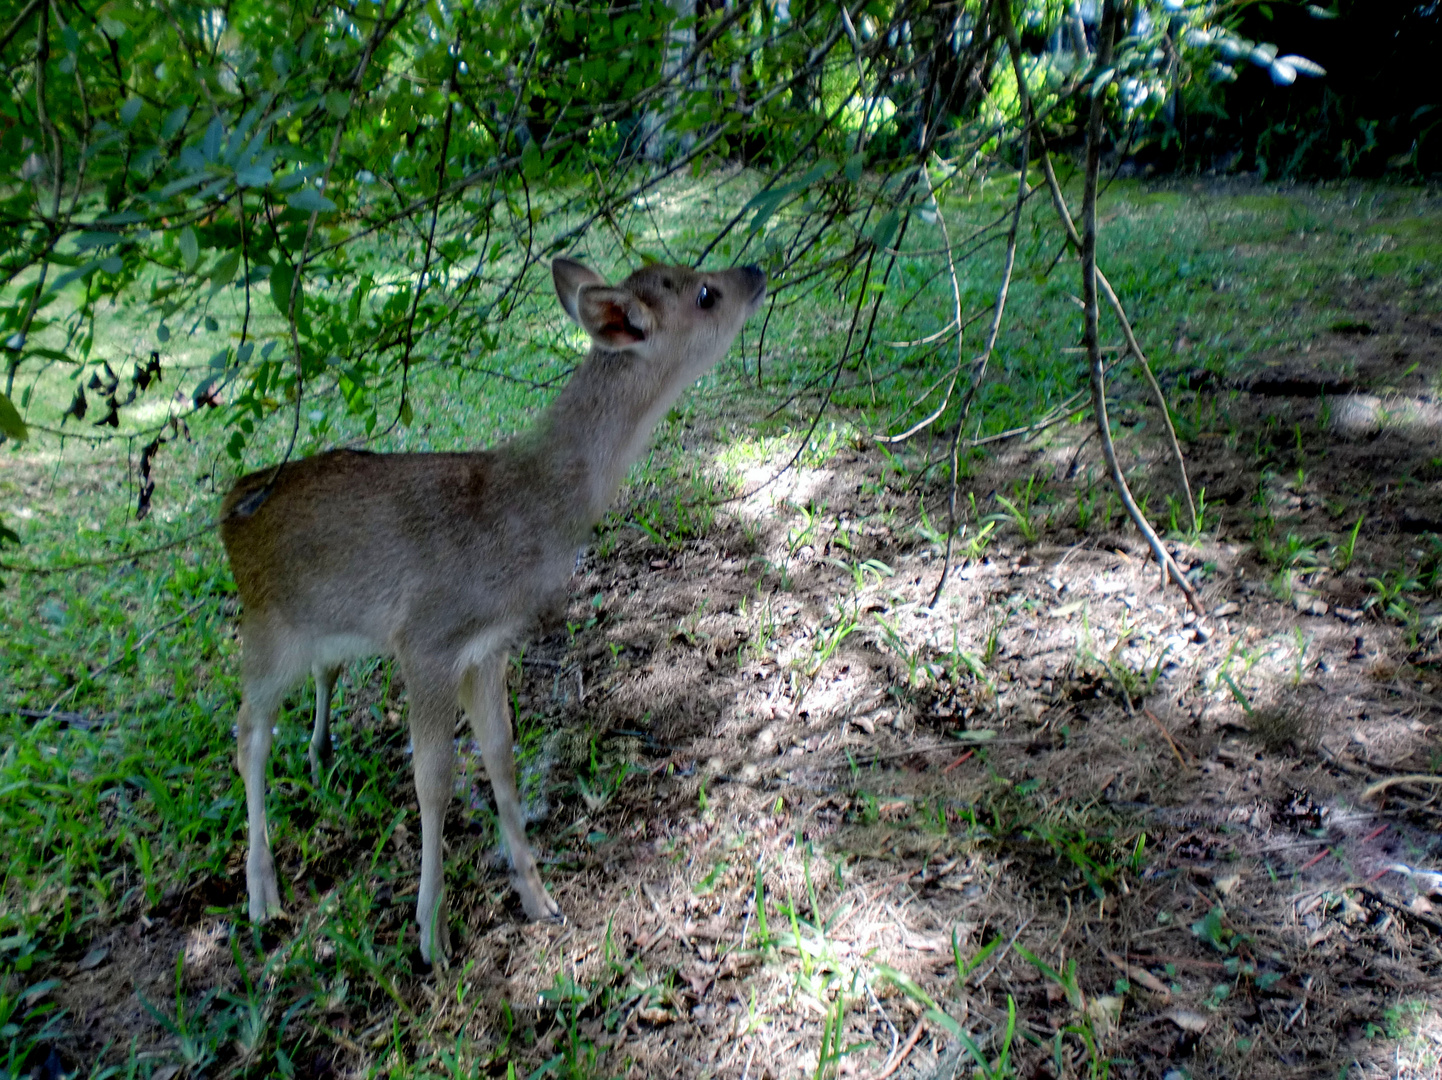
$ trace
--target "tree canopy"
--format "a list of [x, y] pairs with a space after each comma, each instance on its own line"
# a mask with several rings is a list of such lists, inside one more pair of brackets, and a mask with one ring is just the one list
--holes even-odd
[[[1313, 61], [1240, 36], [1234, 6], [1164, 0], [1099, 6], [1044, 0], [873, 0], [843, 6], [816, 0], [638, 0], [634, 3], [402, 0], [332, 3], [26, 0], [0, 19], [0, 62], [10, 87], [0, 112], [0, 337], [6, 359], [0, 425], [14, 439], [30, 424], [118, 425], [120, 410], [158, 385], [173, 336], [224, 323], [230, 336], [184, 393], [189, 409], [225, 405], [231, 456], [240, 461], [257, 424], [284, 412], [293, 451], [310, 396], [337, 395], [374, 430], [413, 421], [407, 382], [416, 363], [466, 364], [496, 346], [498, 328], [547, 260], [599, 226], [644, 258], [653, 239], [617, 225], [619, 212], [678, 172], [747, 177], [725, 225], [693, 240], [687, 258], [761, 261], [786, 294], [823, 286], [861, 299], [891, 272], [911, 222], [945, 193], [981, 174], [1080, 143], [1093, 103], [1102, 108], [1097, 136], [1117, 155], [1178, 142], [1191, 111], [1218, 107], [1217, 89], [1248, 63], [1280, 85], [1323, 73]], [[141, 341], [96, 340], [95, 312], [111, 302], [138, 306], [149, 331]], [[63, 416], [35, 415], [28, 390], [37, 374], [59, 368], [75, 381]], [[842, 364], [866, 352], [876, 307], [854, 326]], [[1121, 30], [1112, 56], [1099, 53], [1098, 29], [1112, 11]], [[1002, 219], [967, 243], [1002, 240]]]

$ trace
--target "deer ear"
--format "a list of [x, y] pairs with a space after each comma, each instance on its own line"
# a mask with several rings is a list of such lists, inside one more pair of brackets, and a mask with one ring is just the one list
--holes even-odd
[[574, 322], [581, 323], [577, 306], [577, 295], [582, 285], [606, 285], [604, 279], [580, 262], [567, 258], [562, 257], [554, 259], [552, 264], [553, 282], [559, 300], [566, 313]]
[[612, 349], [626, 349], [649, 339], [654, 329], [655, 321], [653, 311], [628, 289], [603, 285], [582, 284], [577, 295], [578, 321], [598, 345]]

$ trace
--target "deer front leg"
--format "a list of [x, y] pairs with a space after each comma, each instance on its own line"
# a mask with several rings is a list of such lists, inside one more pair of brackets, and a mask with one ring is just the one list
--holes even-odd
[[316, 695], [314, 728], [308, 754], [314, 785], [319, 788], [334, 765], [334, 756], [329, 727], [331, 696], [340, 670], [340, 666], [328, 667], [317, 664], [312, 669], [315, 682]]
[[443, 883], [443, 831], [445, 811], [451, 797], [454, 752], [455, 694], [438, 688], [436, 681], [422, 682], [420, 677], [407, 671], [407, 684], [410, 690], [410, 724], [413, 752], [414, 776], [421, 818], [422, 856], [417, 913], [421, 953], [427, 963], [446, 966], [448, 953], [448, 932]]
[[527, 841], [516, 784], [512, 730], [505, 690], [506, 655], [498, 653], [468, 672], [462, 683], [461, 700], [471, 722], [491, 783], [501, 830], [516, 874], [516, 887], [527, 915], [533, 920], [560, 919], [561, 911], [546, 889]]
[[256, 686], [248, 686], [244, 693], [237, 720], [237, 768], [243, 779], [246, 792], [249, 845], [246, 867], [249, 918], [254, 922], [263, 922], [282, 911], [273, 859], [269, 843], [265, 804], [266, 763], [272, 740], [272, 731], [278, 704], [273, 697]]

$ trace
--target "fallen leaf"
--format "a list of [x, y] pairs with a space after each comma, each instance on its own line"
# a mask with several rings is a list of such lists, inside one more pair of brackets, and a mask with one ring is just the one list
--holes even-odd
[[1143, 967], [1127, 963], [1120, 955], [1105, 950], [1106, 959], [1131, 982], [1141, 986], [1152, 993], [1164, 998], [1170, 998], [1170, 993], [1168, 987]]
[[98, 946], [90, 950], [77, 964], [77, 971], [89, 971], [99, 966], [107, 958], [109, 951], [109, 946]]
[[1194, 1033], [1200, 1033], [1206, 1030], [1209, 1020], [1204, 1016], [1194, 1011], [1178, 1007], [1170, 1010], [1163, 1015], [1182, 1030]]
[[1106, 995], [1092, 998], [1086, 1005], [1086, 1013], [1100, 1033], [1108, 1034], [1116, 1030], [1119, 1024], [1124, 1002], [1120, 996]]
[[1219, 895], [1225, 897], [1230, 895], [1242, 881], [1240, 874], [1228, 874], [1214, 878], [1213, 885]]

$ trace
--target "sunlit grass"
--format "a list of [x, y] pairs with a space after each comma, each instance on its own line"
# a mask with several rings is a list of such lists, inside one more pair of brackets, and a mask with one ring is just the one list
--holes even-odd
[[[239, 463], [225, 453], [227, 409], [192, 414], [156, 456], [152, 515], [136, 523], [135, 441], [93, 444], [43, 435], [0, 452], [0, 515], [25, 541], [5, 559], [49, 566], [104, 557], [199, 532], [182, 546], [144, 559], [42, 578], [7, 572], [0, 610], [6, 628], [0, 704], [0, 832], [10, 849], [0, 906], [0, 959], [9, 1003], [57, 963], [79, 961], [100, 932], [193, 902], [239, 924], [245, 800], [231, 763], [237, 684], [232, 581], [209, 523], [233, 475], [276, 459], [288, 441], [293, 414], [287, 406], [260, 424]], [[328, 1010], [374, 1013], [392, 1027], [344, 1034], [376, 1061], [422, 1057], [476, 1057], [462, 1022], [441, 1041], [395, 986], [410, 965], [403, 898], [414, 881], [413, 822], [402, 712], [385, 665], [360, 665], [340, 692], [335, 727], [348, 782], [319, 792], [309, 785], [303, 692], [282, 715], [274, 758], [273, 839], [306, 873], [282, 872], [289, 903], [305, 912], [248, 988], [214, 1000], [205, 1025], [182, 1031], [181, 1014], [201, 997], [183, 988], [155, 1005], [198, 1070], [235, 1042], [256, 1072], [271, 1070], [310, 1034], [326, 1030]], [[1103, 201], [1102, 265], [1124, 298], [1164, 385], [1205, 370], [1230, 380], [1260, 353], [1305, 339], [1330, 325], [1329, 292], [1362, 275], [1413, 272], [1436, 209], [1366, 188], [1232, 195], [1182, 181], [1159, 190], [1117, 181]], [[599, 555], [639, 536], [668, 556], [709, 535], [720, 501], [767, 477], [794, 455], [811, 471], [916, 417], [911, 403], [956, 360], [955, 346], [929, 351], [879, 345], [840, 374], [834, 410], [808, 435], [851, 314], [825, 290], [773, 317], [757, 381], [755, 332], [669, 417], [596, 545]], [[419, 363], [410, 388], [416, 418], [365, 443], [374, 450], [444, 450], [490, 445], [525, 426], [582, 346], [543, 288], [470, 372]], [[1058, 241], [1040, 196], [1027, 209], [1009, 317], [972, 418], [979, 434], [1024, 424], [1075, 391], [1082, 379], [1074, 266], [1065, 260], [1048, 274]], [[875, 968], [827, 936], [847, 881], [792, 845], [751, 889], [760, 900], [745, 946], [762, 954], [767, 1009], [799, 996], [811, 1021], [850, 1001]], [[836, 547], [841, 585], [819, 634], [773, 608], [775, 639], [748, 642], [749, 655], [772, 655], [801, 680], [824, 671], [845, 628], [894, 653], [908, 691], [971, 677], [995, 639], [964, 648], [954, 611], [937, 618], [902, 609], [848, 626], [866, 597], [886, 593], [890, 579]], [[582, 976], [553, 956], [542, 975], [559, 1016], [672, 1008], [674, 974], [612, 957]], [[124, 438], [181, 411], [209, 356], [232, 340], [239, 310], [228, 295], [216, 305], [217, 329], [173, 326], [161, 392], [121, 411]], [[884, 305], [876, 338], [896, 342], [930, 335], [951, 317], [951, 283], [932, 258], [900, 261], [887, 289], [922, 295], [905, 313]], [[749, 510], [769, 581], [785, 584], [789, 557], [809, 543], [807, 499], [793, 490]], [[1007, 801], [997, 812], [1087, 871], [1119, 872], [1126, 860], [1122, 831], [1083, 843], [1029, 806]], [[1244, 695], [1284, 683], [1299, 663], [1296, 643], [1276, 635], [1241, 648], [1228, 671]], [[300, 418], [300, 453], [364, 438], [365, 422], [334, 395], [305, 401]], [[457, 841], [447, 872], [453, 888], [501, 888], [476, 865], [495, 842], [485, 814], [475, 816], [475, 835]], [[961, 265], [958, 284], [969, 312], [992, 302], [1001, 252], [993, 245]], [[30, 418], [48, 425], [74, 392], [66, 371], [53, 367], [30, 384]], [[13, 1015], [12, 1062], [54, 1037], [42, 995]], [[1011, 199], [1000, 180], [972, 200], [958, 193], [942, 203], [955, 222], [985, 220]], [[1155, 654], [1097, 638], [1090, 660], [1104, 678], [1110, 656], [1140, 679], [1156, 667]], [[135, 309], [116, 309], [102, 330], [120, 354], [156, 332]], [[195, 965], [234, 965], [231, 949], [255, 961], [259, 939], [240, 927], [231, 943], [192, 943]], [[698, 235], [689, 186], [674, 186], [662, 224], [677, 243]], [[576, 1025], [565, 1043], [577, 1076], [600, 1071], [593, 1040]], [[899, 487], [915, 481], [931, 450], [901, 448], [887, 460]], [[1183, 392], [1173, 404], [1198, 432], [1221, 424], [1214, 406]], [[936, 552], [938, 499], [924, 523], [875, 518]], [[548, 753], [538, 713], [522, 710], [522, 756], [535, 763]], [[995, 835], [942, 809], [939, 826], [983, 848]], [[716, 889], [734, 866], [692, 868], [695, 889]], [[1113, 386], [1126, 402], [1141, 399], [1141, 385], [1120, 370]], [[940, 233], [918, 221], [910, 243], [934, 251]], [[1059, 506], [1025, 504], [1026, 523], [1038, 529]], [[995, 527], [1019, 534], [1017, 492], [1003, 491], [1015, 517]], [[974, 356], [984, 320], [966, 333], [962, 359]], [[230, 891], [192, 902], [194, 890], [217, 881]], [[530, 1060], [507, 1042], [492, 1060]], [[62, 430], [94, 436], [93, 417]], [[256, 324], [261, 337], [278, 333], [274, 319]], [[980, 493], [981, 515], [1002, 513]], [[820, 899], [806, 899], [808, 871]]]

